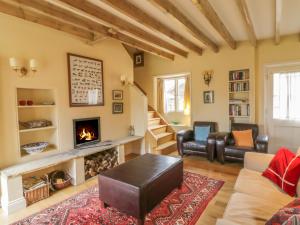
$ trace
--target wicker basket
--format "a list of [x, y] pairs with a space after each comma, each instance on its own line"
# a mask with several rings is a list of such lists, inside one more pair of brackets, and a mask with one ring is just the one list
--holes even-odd
[[34, 189], [30, 190], [24, 190], [24, 194], [27, 204], [27, 206], [44, 199], [49, 197], [49, 188], [50, 184], [48, 183], [47, 183], [43, 185]]
[[71, 178], [68, 174], [66, 177], [66, 180], [61, 183], [53, 183], [54, 186], [56, 190], [60, 190], [65, 188], [71, 185]]

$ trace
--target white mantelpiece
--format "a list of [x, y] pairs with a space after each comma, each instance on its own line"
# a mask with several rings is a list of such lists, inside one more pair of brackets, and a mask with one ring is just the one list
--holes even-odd
[[84, 158], [85, 156], [115, 148], [118, 153], [118, 160], [119, 164], [124, 163], [125, 159], [124, 145], [136, 141], [141, 141], [141, 153], [145, 149], [143, 137], [139, 136], [131, 136], [116, 140], [107, 145], [100, 144], [87, 147], [80, 149], [74, 149], [66, 152], [53, 155], [46, 158], [31, 161], [12, 166], [2, 170], [1, 173], [1, 191], [2, 193], [1, 202], [3, 210], [8, 214], [15, 212], [26, 207], [26, 202], [23, 193], [22, 175], [30, 173], [47, 168], [60, 164], [65, 163], [66, 169], [72, 178], [72, 184], [77, 185], [81, 184], [85, 182], [84, 169]]

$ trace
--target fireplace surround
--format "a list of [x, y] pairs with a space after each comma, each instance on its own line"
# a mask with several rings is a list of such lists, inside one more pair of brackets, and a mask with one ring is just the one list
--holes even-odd
[[75, 148], [79, 148], [83, 146], [95, 144], [101, 141], [101, 140], [100, 117], [93, 117], [95, 118], [90, 118], [74, 119], [73, 122], [73, 126], [74, 146]]

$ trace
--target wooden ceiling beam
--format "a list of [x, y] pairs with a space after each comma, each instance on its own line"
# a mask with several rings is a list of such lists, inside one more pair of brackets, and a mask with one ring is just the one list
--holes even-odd
[[122, 33], [125, 32], [135, 36], [142, 40], [144, 40], [150, 43], [165, 49], [171, 52], [187, 58], [188, 52], [156, 36], [151, 34], [136, 26], [128, 22], [124, 21], [124, 20], [97, 6], [87, 1], [83, 0], [59, 0], [75, 8], [95, 17], [119, 29]]
[[236, 49], [236, 42], [224, 24], [214, 9], [211, 5], [208, 0], [192, 0], [192, 1], [207, 19], [210, 23], [222, 37], [232, 49]]
[[[195, 26], [193, 22], [186, 17], [175, 5], [168, 0], [149, 0], [152, 2], [159, 8], [168, 13], [176, 19], [182, 24], [199, 40], [214, 51], [214, 52], [218, 52], [219, 50], [219, 46], [215, 43], [207, 36], [197, 27]], [[106, 0], [109, 1], [114, 1], [112, 0]]]
[[242, 16], [244, 22], [246, 26], [246, 31], [247, 31], [250, 43], [256, 48], [257, 40], [254, 29], [253, 23], [251, 19], [247, 5], [246, 0], [236, 0], [239, 10]]
[[[24, 6], [30, 7], [43, 12], [50, 15], [62, 20], [81, 26], [85, 29], [89, 29], [95, 33], [94, 38], [88, 41], [88, 44], [94, 45], [102, 40], [107, 37], [111, 37], [129, 45], [134, 45], [138, 48], [142, 50], [146, 51], [152, 54], [158, 55], [172, 60], [174, 59], [174, 55], [160, 49], [152, 46], [146, 43], [144, 43], [127, 35], [118, 33], [119, 32], [79, 15], [77, 15], [65, 9], [59, 7], [51, 3], [43, 1], [37, 0], [12, 0]], [[85, 33], [89, 31], [84, 30]], [[17, 6], [14, 7], [17, 8]]]
[[[149, 28], [157, 31], [165, 35], [171, 39], [174, 40], [189, 49], [201, 55], [202, 53], [202, 48], [195, 44], [194, 43], [183, 36], [174, 31], [162, 23], [140, 9], [128, 1], [126, 0], [105, 0], [106, 4], [107, 3], [115, 9], [131, 18], [145, 26], [149, 27]], [[63, 0], [64, 2], [67, 1], [69, 2], [73, 0]], [[86, 7], [86, 4], [85, 6], [82, 7]], [[103, 15], [100, 16], [103, 17]]]
[[282, 0], [276, 0], [275, 5], [275, 44], [280, 44], [280, 27], [282, 15]]
[[13, 16], [32, 22], [52, 28], [61, 31], [74, 35], [87, 40], [94, 40], [94, 33], [78, 27], [57, 20], [39, 13], [16, 6], [13, 5], [2, 1], [0, 1], [0, 12], [6, 14]]

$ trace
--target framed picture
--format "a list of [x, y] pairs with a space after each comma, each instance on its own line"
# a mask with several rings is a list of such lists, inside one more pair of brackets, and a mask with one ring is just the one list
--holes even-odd
[[113, 99], [114, 100], [123, 100], [123, 91], [121, 90], [114, 90], [112, 91]]
[[205, 104], [209, 104], [214, 103], [214, 91], [204, 91], [203, 94], [203, 99]]
[[142, 52], [138, 53], [135, 53], [134, 56], [134, 67], [139, 67], [144, 66], [144, 53]]
[[101, 60], [87, 57], [68, 53], [67, 55], [68, 65], [69, 87], [69, 103], [71, 107], [90, 106], [104, 106], [104, 94], [103, 71], [103, 61]]
[[123, 103], [116, 102], [112, 104], [114, 105], [113, 106], [112, 110], [113, 114], [122, 114], [123, 112]]

